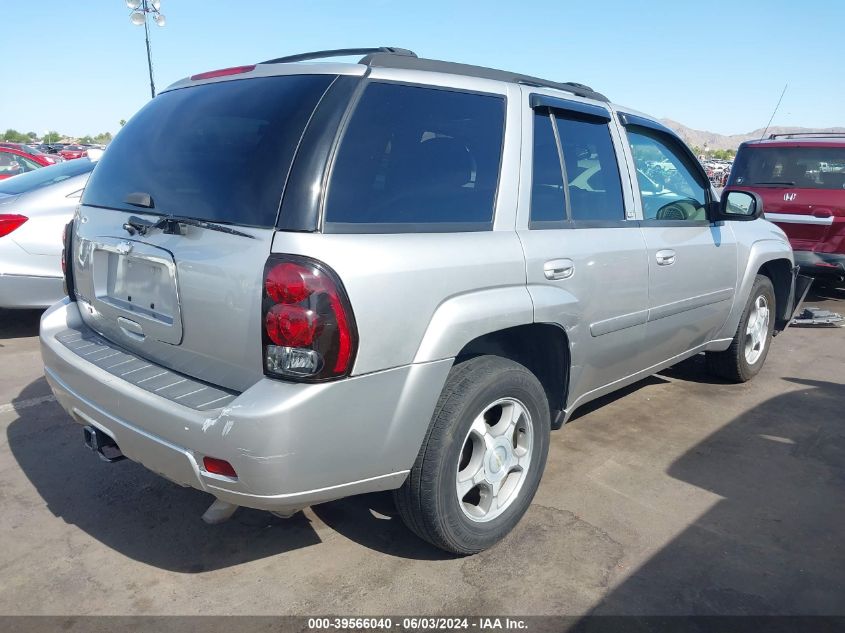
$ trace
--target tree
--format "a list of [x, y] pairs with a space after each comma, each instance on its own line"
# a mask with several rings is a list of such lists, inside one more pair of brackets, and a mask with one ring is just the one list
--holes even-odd
[[35, 140], [37, 138], [37, 134], [34, 132], [29, 132], [25, 135], [31, 140]]
[[126, 121], [125, 119], [121, 119], [119, 122], [119, 124], [122, 128], [126, 123]]
[[42, 142], [49, 143], [55, 143], [59, 141], [62, 137], [57, 131], [48, 131], [45, 135]]
[[729, 149], [718, 149], [711, 152], [713, 158], [720, 160], [731, 160], [735, 155], [735, 150]]
[[28, 136], [10, 128], [6, 130], [3, 137], [5, 141], [9, 142], [20, 143], [24, 143], [30, 140]]
[[94, 142], [93, 138], [89, 135], [85, 135], [79, 139], [79, 142], [85, 144], [91, 144]]
[[112, 136], [109, 131], [104, 133], [101, 133], [95, 136], [93, 140], [94, 143], [99, 144], [106, 145], [112, 140]]

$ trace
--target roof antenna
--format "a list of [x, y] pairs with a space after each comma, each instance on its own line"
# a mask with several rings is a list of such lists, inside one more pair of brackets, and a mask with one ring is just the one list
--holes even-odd
[[768, 130], [776, 113], [777, 112], [782, 101], [784, 95], [788, 87], [788, 82], [784, 87], [779, 99], [773, 112], [760, 138], [761, 139], [765, 138], [766, 133]]

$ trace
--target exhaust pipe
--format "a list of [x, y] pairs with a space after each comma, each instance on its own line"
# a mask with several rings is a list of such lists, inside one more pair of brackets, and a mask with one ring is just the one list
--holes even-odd
[[113, 438], [95, 427], [87, 425], [83, 427], [84, 445], [96, 453], [103, 460], [110, 463], [119, 461], [125, 458], [120, 449]]

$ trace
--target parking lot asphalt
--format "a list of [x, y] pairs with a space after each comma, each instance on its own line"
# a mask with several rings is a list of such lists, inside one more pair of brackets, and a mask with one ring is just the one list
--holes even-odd
[[[762, 373], [747, 385], [725, 384], [706, 375], [697, 357], [582, 409], [566, 427], [553, 433], [547, 470], [532, 507], [515, 531], [493, 549], [469, 558], [452, 558], [416, 539], [396, 517], [389, 494], [368, 495], [312, 507], [288, 520], [242, 507], [228, 523], [208, 527], [199, 518], [212, 499], [204, 493], [179, 487], [129, 461], [106, 465], [83, 447], [81, 429], [57, 406], [43, 377], [37, 341], [38, 312], [0, 312], [0, 421], [5, 431], [0, 442], [0, 501], [0, 614], [336, 614], [477, 615], [538, 614], [845, 614], [845, 329], [792, 328], [775, 340]], [[845, 289], [818, 291], [807, 303], [845, 312]]]

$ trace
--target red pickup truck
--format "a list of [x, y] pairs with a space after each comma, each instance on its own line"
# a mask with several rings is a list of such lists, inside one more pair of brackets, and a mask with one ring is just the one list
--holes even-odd
[[795, 254], [795, 260], [804, 274], [845, 278], [845, 134], [806, 134], [772, 135], [767, 139], [744, 142], [739, 148], [726, 188], [752, 190], [762, 196], [766, 218], [781, 227], [788, 235]]

